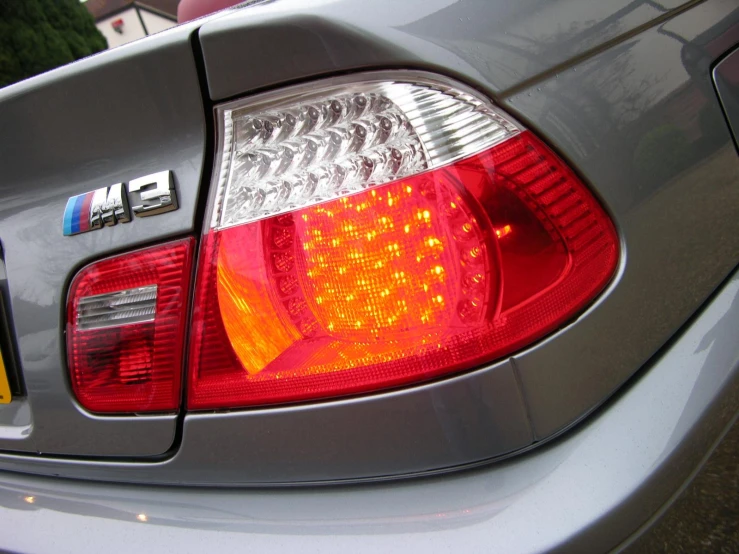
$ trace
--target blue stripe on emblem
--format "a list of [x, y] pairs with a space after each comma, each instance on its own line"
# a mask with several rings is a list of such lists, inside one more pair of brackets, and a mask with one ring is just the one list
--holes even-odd
[[[68, 199], [65, 209], [63, 221], [63, 235], [68, 236], [74, 234], [73, 228], [73, 224], [74, 210], [76, 203], [77, 199], [85, 195], [80, 195]], [[77, 224], [77, 228], [79, 229], [79, 224]]]
[[80, 233], [80, 214], [84, 201], [86, 194], [75, 196], [75, 203], [73, 209], [73, 213], [72, 217], [71, 228], [72, 234]]

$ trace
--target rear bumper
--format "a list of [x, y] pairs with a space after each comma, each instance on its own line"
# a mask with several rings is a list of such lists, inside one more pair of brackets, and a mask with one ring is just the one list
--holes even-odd
[[342, 487], [234, 490], [114, 485], [0, 473], [0, 549], [31, 552], [121, 551], [161, 551], [202, 552], [216, 545], [223, 551], [242, 549], [293, 552], [464, 551], [533, 552], [559, 550], [570, 552], [604, 552], [617, 548], [649, 526], [655, 515], [673, 500], [708, 457], [736, 417], [739, 398], [739, 272], [727, 280], [721, 289], [652, 364], [595, 414], [554, 442], [505, 462], [445, 476]]

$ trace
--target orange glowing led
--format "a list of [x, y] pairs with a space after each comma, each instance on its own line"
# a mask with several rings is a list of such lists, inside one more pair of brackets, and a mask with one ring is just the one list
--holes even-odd
[[423, 334], [436, 333], [447, 326], [452, 316], [450, 306], [443, 300], [455, 297], [455, 286], [442, 267], [451, 267], [454, 262], [449, 250], [450, 237], [446, 236], [435, 200], [414, 193], [403, 181], [378, 189], [375, 194], [360, 194], [306, 209], [296, 221], [297, 234], [302, 245], [304, 276], [303, 282], [312, 311], [321, 326], [331, 337], [349, 340], [372, 340], [397, 338], [412, 333]]
[[510, 234], [512, 230], [511, 226], [510, 225], [506, 225], [502, 227], [495, 229], [495, 231], [497, 238], [502, 238]]

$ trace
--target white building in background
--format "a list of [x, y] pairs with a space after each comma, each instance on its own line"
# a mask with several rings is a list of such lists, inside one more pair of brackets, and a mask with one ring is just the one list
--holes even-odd
[[150, 0], [146, 1], [124, 0], [86, 0], [85, 5], [93, 16], [97, 27], [108, 41], [109, 48], [113, 48], [132, 41], [158, 32], [177, 25], [176, 12], [179, 0]]

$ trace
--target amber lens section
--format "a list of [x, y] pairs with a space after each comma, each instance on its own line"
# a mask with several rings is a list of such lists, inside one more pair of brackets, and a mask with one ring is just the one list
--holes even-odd
[[223, 324], [234, 349], [247, 372], [256, 374], [302, 336], [292, 326], [283, 324], [280, 313], [274, 304], [269, 290], [270, 284], [265, 278], [267, 261], [263, 255], [261, 228], [259, 224], [243, 226], [239, 233], [231, 233], [222, 243], [219, 251], [217, 273], [217, 291]]
[[[436, 343], [450, 328], [479, 323], [496, 294], [490, 286], [493, 264], [483, 237], [487, 224], [472, 213], [456, 189], [446, 179], [430, 178], [401, 181], [258, 223], [246, 225], [222, 236], [218, 259], [218, 297], [225, 329], [240, 361], [250, 374], [260, 372], [281, 355], [284, 363], [291, 347], [299, 341], [325, 339], [325, 353], [313, 352], [310, 360], [316, 372], [354, 367], [359, 359], [365, 363], [405, 356], [408, 349]], [[304, 348], [297, 345], [293, 353], [305, 364]]]

